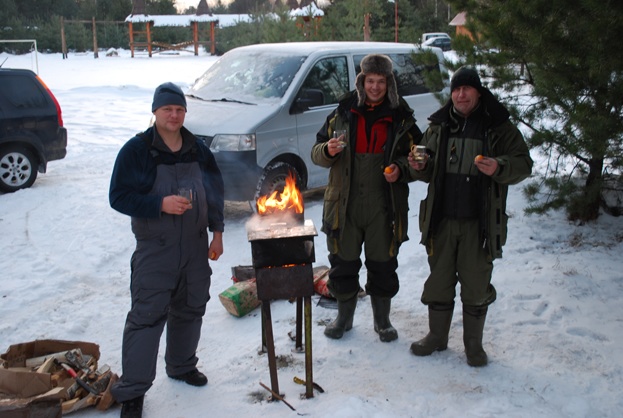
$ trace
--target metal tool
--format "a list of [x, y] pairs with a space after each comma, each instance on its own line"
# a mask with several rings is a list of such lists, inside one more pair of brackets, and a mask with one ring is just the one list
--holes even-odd
[[68, 365], [59, 361], [55, 359], [55, 363], [67, 371], [67, 372], [76, 382], [79, 386], [91, 393], [96, 395], [99, 393], [85, 382], [85, 381], [78, 377], [77, 373]]

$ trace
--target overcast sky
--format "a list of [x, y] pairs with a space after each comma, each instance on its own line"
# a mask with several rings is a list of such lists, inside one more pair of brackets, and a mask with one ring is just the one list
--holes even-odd
[[[175, 4], [178, 9], [183, 11], [189, 7], [197, 7], [200, 1], [201, 0], [175, 0]], [[208, 6], [212, 7], [216, 5], [218, 1], [219, 0], [207, 0]], [[231, 2], [231, 0], [222, 0], [222, 4], [227, 4]]]
[[[175, 3], [178, 9], [182, 11], [190, 7], [197, 7], [200, 1], [201, 0], [175, 0]], [[213, 7], [218, 3], [218, 0], [207, 0], [208, 6]], [[322, 6], [325, 2], [322, 0], [316, 0], [317, 5]], [[221, 0], [224, 5], [228, 4], [233, 0]]]

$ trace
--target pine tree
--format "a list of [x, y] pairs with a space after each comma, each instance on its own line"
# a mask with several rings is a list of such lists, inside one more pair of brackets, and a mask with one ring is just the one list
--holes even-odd
[[322, 21], [322, 31], [321, 36], [323, 40], [338, 41], [364, 41], [364, 29], [365, 15], [369, 15], [369, 19], [375, 21], [370, 23], [371, 41], [387, 40], [379, 37], [379, 32], [382, 32], [382, 26], [387, 21], [380, 18], [384, 15], [381, 7], [388, 1], [384, 0], [340, 0], [338, 1], [332, 1], [330, 6], [324, 9], [325, 15]]
[[[598, 218], [600, 207], [612, 214], [620, 214], [623, 123], [623, 55], [619, 51], [621, 34], [623, 30], [623, 2], [616, 0], [507, 0], [503, 2], [484, 2], [480, 0], [450, 0], [455, 10], [467, 11], [468, 27], [476, 40], [475, 44], [466, 38], [458, 40], [452, 45], [461, 50], [464, 63], [479, 66], [490, 87], [502, 89], [513, 116], [527, 128], [527, 138], [534, 152], [542, 152], [548, 159], [541, 178], [524, 189], [532, 204], [527, 211], [541, 213], [551, 209], [565, 207], [570, 220], [587, 221]], [[614, 191], [620, 196], [616, 200], [609, 199]]]

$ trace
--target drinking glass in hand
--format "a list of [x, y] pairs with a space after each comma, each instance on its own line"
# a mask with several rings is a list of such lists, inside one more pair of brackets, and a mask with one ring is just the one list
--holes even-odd
[[339, 147], [342, 148], [346, 147], [348, 142], [345, 136], [346, 134], [346, 130], [334, 130], [333, 137], [334, 138], [340, 138], [342, 135], [342, 139], [339, 142]]
[[180, 188], [178, 191], [178, 195], [185, 198], [189, 201], [189, 208], [192, 209], [193, 200], [194, 197], [194, 193], [193, 189], [189, 188]]

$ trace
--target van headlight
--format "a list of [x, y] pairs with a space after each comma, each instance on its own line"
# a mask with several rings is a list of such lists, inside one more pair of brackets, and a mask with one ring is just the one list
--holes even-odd
[[245, 134], [241, 135], [227, 134], [216, 134], [210, 146], [211, 151], [215, 152], [224, 151], [252, 151], [256, 149], [256, 141], [255, 134]]

